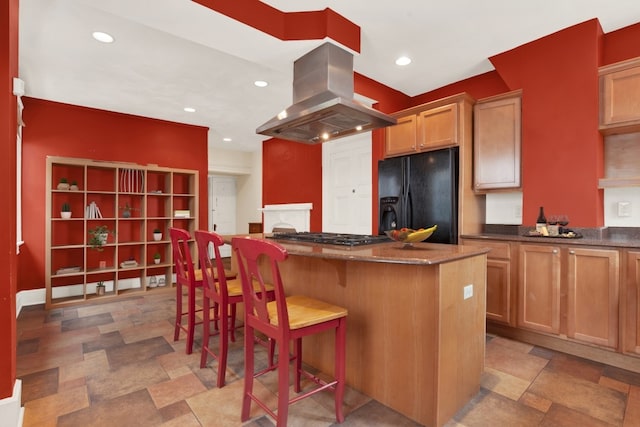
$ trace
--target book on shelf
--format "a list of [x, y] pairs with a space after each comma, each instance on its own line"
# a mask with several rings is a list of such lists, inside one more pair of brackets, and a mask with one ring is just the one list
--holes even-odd
[[81, 272], [82, 268], [79, 266], [72, 266], [68, 267], [64, 267], [60, 268], [56, 271], [56, 275], [69, 274]]
[[190, 210], [175, 210], [174, 213], [174, 217], [177, 218], [187, 218], [191, 217], [191, 213]]
[[85, 217], [88, 219], [97, 219], [102, 218], [102, 215], [100, 210], [96, 203], [92, 201], [85, 209]]
[[121, 268], [125, 268], [136, 267], [138, 266], [138, 264], [136, 260], [127, 260], [120, 263]]

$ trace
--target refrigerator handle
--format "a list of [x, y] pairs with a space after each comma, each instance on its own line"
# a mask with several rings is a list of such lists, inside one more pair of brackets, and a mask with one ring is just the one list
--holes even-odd
[[403, 178], [402, 201], [402, 222], [401, 227], [406, 227], [408, 228], [411, 222], [411, 200], [410, 175], [410, 160], [407, 158], [403, 158]]

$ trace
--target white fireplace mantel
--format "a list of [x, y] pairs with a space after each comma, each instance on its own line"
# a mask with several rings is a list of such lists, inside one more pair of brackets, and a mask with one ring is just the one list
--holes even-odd
[[263, 228], [265, 233], [271, 233], [274, 227], [281, 228], [295, 228], [296, 231], [310, 231], [310, 212], [313, 208], [312, 203], [292, 203], [290, 204], [281, 204], [265, 205], [264, 208], [259, 209], [263, 214]]

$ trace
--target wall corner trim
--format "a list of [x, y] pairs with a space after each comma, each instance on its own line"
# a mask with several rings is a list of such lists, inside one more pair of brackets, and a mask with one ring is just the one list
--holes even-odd
[[16, 319], [19, 315], [22, 307], [26, 306], [42, 304], [46, 302], [46, 288], [37, 289], [20, 291], [16, 295]]
[[3, 420], [2, 424], [3, 426], [14, 427], [12, 426], [20, 427], [23, 425], [24, 413], [24, 407], [21, 407], [21, 380], [16, 378], [12, 396], [0, 400], [0, 420]]

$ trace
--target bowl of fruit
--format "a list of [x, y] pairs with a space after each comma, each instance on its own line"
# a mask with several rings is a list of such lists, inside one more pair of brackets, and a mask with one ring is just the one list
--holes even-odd
[[437, 228], [437, 224], [429, 228], [421, 228], [416, 230], [408, 228], [402, 228], [398, 230], [391, 230], [385, 231], [385, 234], [392, 239], [399, 242], [403, 243], [407, 246], [409, 246], [413, 243], [415, 243], [423, 241], [430, 237]]

